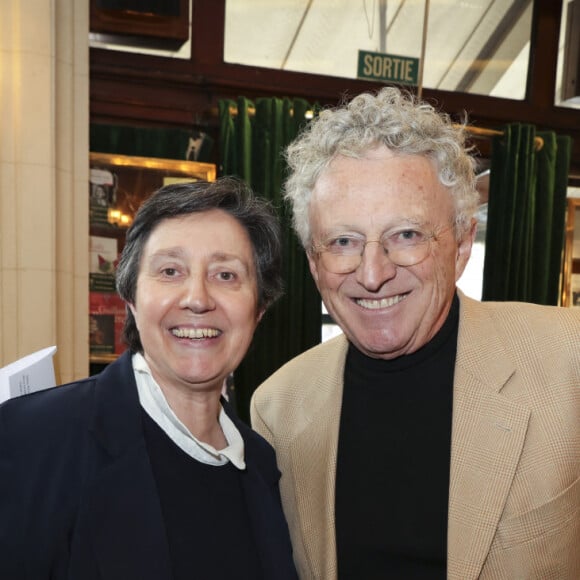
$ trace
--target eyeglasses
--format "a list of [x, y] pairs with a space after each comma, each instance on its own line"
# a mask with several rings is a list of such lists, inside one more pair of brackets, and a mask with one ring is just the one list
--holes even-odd
[[433, 231], [429, 232], [420, 229], [400, 228], [388, 231], [378, 240], [367, 240], [362, 236], [351, 234], [340, 234], [329, 238], [323, 242], [313, 246], [313, 250], [319, 254], [322, 265], [327, 271], [337, 274], [344, 274], [353, 272], [360, 266], [366, 246], [371, 243], [381, 244], [390, 261], [396, 265], [406, 267], [415, 265], [423, 261], [429, 254], [431, 242], [439, 238], [443, 232], [451, 228], [451, 226], [446, 226], [437, 233]]

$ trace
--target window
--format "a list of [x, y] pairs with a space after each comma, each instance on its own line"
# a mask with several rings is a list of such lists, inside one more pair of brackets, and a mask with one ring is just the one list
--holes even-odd
[[555, 105], [580, 109], [580, 0], [571, 0], [563, 3], [559, 42], [557, 72], [557, 79], [555, 99]]
[[[224, 58], [225, 62], [353, 79], [358, 77], [359, 50], [417, 59], [421, 58], [425, 3], [387, 0], [275, 0], [268, 2], [257, 0], [226, 0], [226, 15]], [[423, 87], [518, 99], [524, 99], [528, 66], [533, 0], [505, 0], [501, 2], [486, 0], [430, 0], [427, 18]]]

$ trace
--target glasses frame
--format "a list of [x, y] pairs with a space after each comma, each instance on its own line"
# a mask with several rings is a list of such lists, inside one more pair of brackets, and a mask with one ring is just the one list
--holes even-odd
[[[388, 231], [378, 239], [365, 240], [359, 254], [344, 255], [332, 254], [329, 249], [329, 243], [317, 243], [312, 244], [312, 252], [319, 255], [325, 269], [330, 272], [336, 274], [349, 274], [356, 271], [360, 266], [363, 260], [364, 253], [368, 244], [372, 243], [376, 243], [382, 246], [384, 251], [384, 256], [389, 258], [392, 263], [399, 267], [410, 267], [419, 264], [428, 257], [432, 241], [438, 241], [446, 231], [454, 229], [455, 225], [449, 224], [439, 228], [434, 228], [429, 234], [425, 234], [426, 238], [420, 245], [426, 248], [424, 255], [417, 260], [400, 262], [392, 259], [385, 244], [385, 240], [388, 240]], [[346, 258], [352, 260], [358, 257], [358, 262], [350, 266], [338, 269], [336, 268], [328, 268], [326, 261], [323, 257], [325, 255], [333, 256], [338, 262], [342, 258]], [[336, 235], [334, 239], [341, 237], [341, 235]], [[415, 228], [419, 231], [424, 231], [420, 228]], [[342, 236], [348, 237], [347, 233]], [[409, 226], [409, 230], [414, 229]], [[405, 227], [400, 230], [404, 231]]]

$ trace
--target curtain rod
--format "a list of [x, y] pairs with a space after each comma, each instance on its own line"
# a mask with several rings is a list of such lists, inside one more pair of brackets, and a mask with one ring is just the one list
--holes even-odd
[[[504, 132], [500, 130], [496, 130], [477, 127], [469, 125], [455, 125], [458, 126], [463, 126], [464, 130], [472, 135], [476, 137], [487, 137], [500, 136], [504, 135]], [[544, 144], [543, 138], [535, 135], [534, 140], [535, 150], [538, 151], [542, 149]]]
[[[214, 107], [210, 109], [210, 114], [213, 118], [219, 116], [218, 108]], [[314, 110], [307, 110], [305, 113], [305, 119], [312, 119], [314, 116]], [[229, 111], [232, 116], [236, 116], [238, 113], [237, 106], [230, 106]], [[255, 116], [256, 111], [254, 106], [248, 106], [248, 112], [250, 116]], [[293, 115], [293, 109], [290, 109], [290, 114]]]
[[[477, 127], [468, 125], [453, 124], [456, 127], [461, 127], [468, 133], [476, 137], [486, 137], [500, 136], [504, 135], [504, 131]], [[534, 142], [535, 150], [538, 151], [543, 148], [544, 142], [542, 138], [538, 136], [534, 136]], [[229, 109], [230, 114], [234, 116], [237, 115], [237, 107], [231, 106]], [[305, 118], [310, 119], [314, 116], [313, 111], [309, 110], [305, 114]], [[255, 107], [249, 105], [248, 112], [251, 115], [255, 115]], [[212, 116], [216, 117], [218, 116], [218, 112], [217, 108], [212, 108], [211, 112]]]

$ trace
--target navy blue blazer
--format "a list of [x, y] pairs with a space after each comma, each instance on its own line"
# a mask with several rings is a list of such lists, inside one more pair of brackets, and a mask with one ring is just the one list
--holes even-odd
[[[0, 578], [8, 580], [172, 580], [171, 565], [162, 514], [143, 434], [141, 411], [129, 353], [125, 353], [97, 376], [8, 401], [0, 406]], [[268, 443], [228, 411], [245, 440], [247, 467], [243, 474], [243, 486], [265, 579], [272, 580], [297, 579], [288, 530], [282, 511], [278, 487], [279, 474], [273, 450]]]

